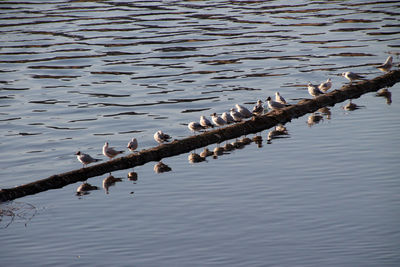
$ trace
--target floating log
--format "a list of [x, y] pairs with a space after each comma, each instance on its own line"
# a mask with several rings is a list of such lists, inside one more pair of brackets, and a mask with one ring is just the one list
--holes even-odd
[[3, 202], [45, 191], [51, 189], [61, 188], [67, 185], [81, 181], [85, 181], [89, 178], [102, 175], [110, 172], [142, 165], [152, 161], [159, 161], [164, 158], [174, 156], [216, 143], [220, 143], [227, 140], [268, 129], [280, 123], [284, 124], [303, 115], [314, 112], [323, 107], [331, 106], [349, 99], [357, 98], [366, 93], [376, 91], [382, 88], [389, 87], [400, 81], [400, 70], [395, 70], [372, 79], [352, 84], [345, 85], [341, 89], [332, 91], [313, 99], [304, 99], [295, 104], [282, 109], [271, 111], [261, 116], [254, 117], [250, 120], [245, 121], [197, 135], [178, 140], [152, 148], [140, 151], [140, 153], [130, 155], [88, 167], [60, 174], [57, 174], [44, 179], [12, 188], [0, 190], [0, 201]]

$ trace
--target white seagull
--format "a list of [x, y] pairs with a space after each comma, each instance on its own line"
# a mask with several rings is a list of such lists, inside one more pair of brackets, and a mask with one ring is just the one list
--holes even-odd
[[344, 77], [350, 81], [351, 84], [353, 80], [363, 80], [364, 78], [365, 77], [360, 75], [349, 71], [350, 72], [343, 72], [342, 75]]
[[235, 122], [231, 115], [229, 114], [231, 113], [224, 112], [223, 114], [222, 112], [221, 118], [227, 122], [227, 124], [233, 123]]
[[114, 147], [109, 147], [109, 143], [107, 142], [106, 141], [103, 147], [103, 155], [104, 155], [110, 159], [111, 159], [118, 155], [119, 154], [121, 154], [125, 152], [123, 151], [118, 151], [113, 148]]
[[384, 72], [388, 72], [391, 68], [392, 67], [392, 63], [393, 57], [391, 56], [389, 56], [386, 60], [384, 64], [377, 66], [378, 69]]
[[197, 122], [190, 122], [188, 125], [189, 130], [193, 132], [194, 134], [196, 131], [200, 131], [204, 129], [202, 125], [201, 127], [201, 124]]
[[212, 115], [211, 113], [211, 118], [213, 123], [217, 126], [220, 127], [226, 124], [227, 122], [222, 118], [215, 113], [213, 113]]
[[238, 104], [235, 105], [237, 110], [244, 118], [248, 118], [252, 117], [252, 113], [245, 107]]
[[311, 84], [311, 82], [309, 82], [308, 85], [308, 91], [310, 95], [314, 97], [318, 96], [322, 94], [324, 94], [324, 92], [323, 92], [315, 85]]
[[275, 92], [275, 101], [282, 104], [287, 104], [286, 100], [281, 96], [279, 92]]
[[213, 128], [214, 126], [206, 117], [202, 115], [201, 117], [200, 115], [200, 125], [204, 127], [205, 128], [211, 128], [209, 127]]
[[132, 138], [132, 140], [127, 144], [127, 148], [132, 152], [134, 152], [137, 148], [138, 147], [138, 143], [136, 138]]
[[253, 107], [252, 112], [255, 115], [261, 115], [263, 112], [264, 111], [263, 102], [259, 99], [258, 101], [257, 99], [257, 104]]
[[157, 131], [154, 135], [154, 140], [160, 144], [165, 143], [163, 142], [168, 142], [171, 137], [172, 136], [168, 136], [170, 135], [164, 133], [161, 130]]
[[321, 83], [318, 87], [322, 92], [326, 92], [331, 88], [332, 84], [332, 82], [330, 78], [328, 78], [325, 82]]
[[235, 122], [239, 122], [242, 121], [243, 117], [242, 114], [237, 111], [233, 108], [231, 108], [230, 113], [231, 116]]
[[84, 167], [91, 163], [101, 161], [101, 159], [94, 158], [89, 155], [90, 154], [85, 154], [79, 151], [74, 154], [77, 155], [77, 159], [83, 164], [83, 168]]
[[270, 96], [266, 99], [266, 100], [269, 108], [273, 110], [276, 109], [278, 109], [286, 107], [284, 104], [277, 102], [272, 100]]

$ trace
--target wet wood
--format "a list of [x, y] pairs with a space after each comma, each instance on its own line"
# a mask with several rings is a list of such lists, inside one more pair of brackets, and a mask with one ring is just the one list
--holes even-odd
[[320, 108], [333, 105], [349, 99], [357, 98], [366, 93], [377, 91], [382, 88], [389, 87], [400, 81], [400, 71], [396, 70], [370, 80], [343, 86], [341, 89], [332, 91], [313, 99], [304, 99], [295, 104], [282, 109], [269, 112], [262, 116], [254, 117], [250, 120], [245, 121], [190, 137], [148, 149], [140, 151], [140, 153], [130, 155], [87, 167], [60, 174], [57, 174], [44, 179], [12, 188], [0, 190], [0, 201], [7, 201], [52, 189], [62, 188], [64, 186], [115, 171], [142, 165], [152, 161], [159, 161], [164, 158], [174, 156], [216, 143], [268, 129], [280, 123], [285, 123], [309, 113], [315, 112]]

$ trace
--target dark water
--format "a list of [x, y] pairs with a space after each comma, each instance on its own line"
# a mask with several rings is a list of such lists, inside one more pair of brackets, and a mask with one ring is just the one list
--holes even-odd
[[[278, 91], [290, 102], [309, 97], [305, 86], [310, 81], [316, 84], [332, 77], [334, 90], [347, 83], [340, 73], [350, 70], [372, 78], [382, 74], [376, 67], [390, 55], [399, 63], [399, 3], [394, 1], [55, 1], [1, 1], [0, 6], [0, 146], [1, 188], [8, 188], [81, 167], [74, 154], [78, 150], [106, 160], [100, 153], [105, 141], [122, 150], [133, 136], [139, 140], [139, 149], [154, 147], [153, 133], [160, 129], [178, 139], [190, 135], [186, 123], [198, 120], [200, 116], [227, 111], [237, 102], [251, 108], [258, 99], [264, 99]], [[331, 107], [328, 115], [323, 112], [297, 119], [286, 125], [289, 135], [267, 142], [268, 131], [262, 132], [262, 148], [254, 143], [202, 163], [189, 164], [187, 154], [162, 160], [173, 170], [158, 175], [154, 170], [155, 162], [135, 168], [137, 182], [127, 179], [127, 169], [112, 174], [123, 179], [109, 188], [109, 195], [101, 187], [105, 176], [92, 178], [88, 182], [101, 188], [82, 197], [75, 196], [76, 184], [3, 204], [0, 225], [1, 263], [10, 266], [90, 265], [99, 266], [202, 266], [206, 265], [259, 266], [398, 266], [400, 259], [399, 167], [400, 159], [399, 86], [391, 87], [392, 103], [371, 93], [353, 101], [362, 107], [351, 112], [343, 109], [347, 102]]]

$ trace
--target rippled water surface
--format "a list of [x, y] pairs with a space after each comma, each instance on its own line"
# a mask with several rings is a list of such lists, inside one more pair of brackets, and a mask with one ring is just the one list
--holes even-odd
[[[8, 188], [82, 167], [73, 154], [79, 150], [105, 160], [100, 150], [105, 141], [122, 150], [133, 136], [139, 140], [139, 150], [156, 146], [152, 133], [160, 129], [178, 139], [191, 135], [186, 124], [212, 112], [222, 113], [239, 103], [251, 108], [258, 99], [264, 99], [278, 91], [291, 103], [309, 97], [306, 88], [308, 81], [316, 84], [332, 77], [333, 89], [338, 89], [347, 81], [339, 74], [350, 70], [372, 78], [382, 74], [376, 67], [390, 55], [399, 63], [400, 25], [400, 4], [396, 1], [0, 1], [0, 146], [0, 188]], [[189, 164], [187, 154], [162, 160], [173, 170], [155, 174], [155, 161], [134, 169], [138, 176], [136, 182], [127, 178], [128, 169], [112, 173], [123, 180], [109, 188], [109, 195], [102, 189], [102, 180], [108, 176], [90, 178], [88, 182], [101, 188], [83, 196], [74, 196], [78, 184], [3, 203], [0, 225], [1, 263], [10, 266], [45, 266], [82, 264], [92, 266], [203, 266], [207, 265], [250, 266], [398, 266], [400, 259], [400, 181], [399, 84], [391, 88], [392, 102], [370, 93], [352, 101], [362, 107], [351, 112], [342, 108], [348, 103], [340, 103], [329, 109], [294, 120], [286, 125], [289, 134], [267, 142], [268, 131], [261, 132], [262, 145], [252, 144], [201, 163]]]

